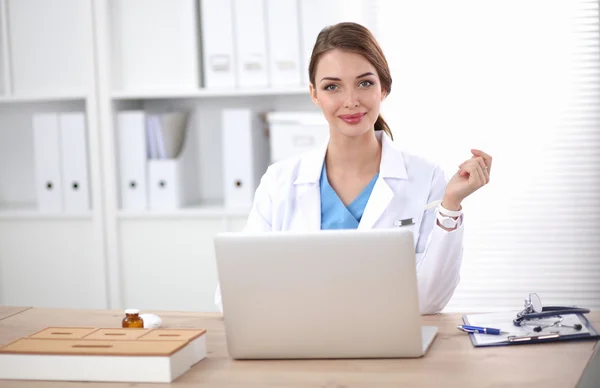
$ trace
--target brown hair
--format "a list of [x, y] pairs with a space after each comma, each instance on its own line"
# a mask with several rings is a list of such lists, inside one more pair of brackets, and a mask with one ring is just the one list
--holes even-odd
[[[354, 52], [359, 54], [366, 58], [375, 68], [381, 82], [382, 91], [389, 95], [391, 91], [392, 80], [389, 67], [383, 52], [372, 33], [365, 27], [359, 24], [350, 22], [343, 22], [323, 28], [317, 38], [312, 53], [309, 66], [309, 79], [312, 85], [315, 85], [316, 68], [320, 56], [326, 52], [333, 49], [339, 49]], [[393, 138], [391, 130], [380, 113], [373, 128], [377, 131], [382, 130], [392, 138]]]

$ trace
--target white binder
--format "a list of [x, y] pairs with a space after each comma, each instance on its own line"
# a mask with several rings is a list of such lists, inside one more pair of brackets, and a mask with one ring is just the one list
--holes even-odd
[[266, 114], [266, 119], [269, 126], [269, 140], [271, 160], [272, 163], [296, 156], [298, 156], [314, 148], [321, 146], [327, 142], [329, 138], [329, 125], [321, 112], [305, 111], [291, 112], [293, 111], [274, 111]]
[[90, 209], [89, 188], [88, 159], [85, 117], [84, 113], [79, 112], [77, 113], [61, 113], [59, 116], [60, 138], [62, 162], [63, 194], [64, 211], [72, 213], [83, 212]]
[[269, 68], [269, 76], [270, 86], [275, 87], [297, 87], [301, 85], [301, 71], [306, 72], [309, 70], [300, 68], [300, 39], [298, 9], [298, 0], [266, 0], [266, 9], [268, 44]]
[[63, 211], [63, 202], [60, 148], [60, 137], [58, 115], [54, 113], [46, 114], [33, 114], [33, 140], [36, 196], [38, 211], [46, 213], [58, 213]]
[[267, 87], [269, 83], [267, 64], [267, 33], [265, 27], [265, 5], [264, 0], [233, 0], [234, 7], [233, 9], [234, 23], [236, 62], [236, 73], [238, 80], [238, 85], [240, 88], [251, 87]]
[[236, 208], [249, 209], [252, 204], [255, 191], [269, 164], [269, 151], [268, 138], [263, 124], [257, 114], [248, 109], [223, 109], [222, 114], [222, 140], [223, 162], [224, 196], [224, 207], [229, 208]]
[[201, 0], [200, 11], [202, 43], [203, 79], [204, 88], [232, 88], [236, 87], [235, 68], [234, 39], [233, 32], [233, 7], [232, 0]]
[[145, 113], [142, 111], [123, 111], [118, 113], [117, 138], [118, 158], [121, 208], [124, 210], [142, 210], [146, 209], [148, 204], [147, 195], [147, 151], [145, 121]]

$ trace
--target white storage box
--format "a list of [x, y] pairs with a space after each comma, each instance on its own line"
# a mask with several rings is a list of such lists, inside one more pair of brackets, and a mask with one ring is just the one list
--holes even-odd
[[271, 162], [276, 162], [290, 157], [297, 156], [315, 147], [325, 144], [329, 137], [329, 124], [320, 112], [270, 112], [266, 114], [266, 119], [269, 126]]
[[194, 201], [194, 188], [193, 170], [196, 163], [194, 152], [189, 135], [191, 131], [190, 127], [194, 121], [184, 112], [173, 112], [149, 116], [146, 128], [148, 132], [150, 158], [147, 162], [148, 196], [149, 208], [154, 210], [159, 209], [177, 209], [188, 205]]
[[50, 327], [41, 331], [15, 341], [0, 348], [0, 379], [134, 382], [170, 382], [186, 372], [195, 364], [207, 356], [205, 329], [145, 329]]

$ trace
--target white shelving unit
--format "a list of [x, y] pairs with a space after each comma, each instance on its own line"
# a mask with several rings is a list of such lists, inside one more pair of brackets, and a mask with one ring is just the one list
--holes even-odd
[[[0, 0], [0, 304], [50, 307], [107, 308], [107, 297], [105, 259], [104, 210], [102, 206], [101, 169], [99, 148], [98, 105], [96, 94], [92, 8], [92, 0], [58, 0], [50, 2], [35, 0]], [[33, 136], [33, 118], [36, 113], [82, 112], [85, 116], [88, 178], [91, 208], [77, 212], [41, 212], [37, 208]]]
[[[201, 56], [185, 49], [196, 44], [202, 49], [201, 38], [185, 36], [173, 47], [160, 47], [178, 57], [186, 56], [185, 76], [180, 74], [169, 81], [179, 64], [172, 62], [164, 80], [158, 80], [135, 59], [147, 57], [145, 44], [140, 42], [148, 35], [131, 34], [115, 25], [111, 20], [130, 20], [129, 16], [114, 14], [120, 12], [137, 12], [135, 0], [130, 0], [127, 6], [114, 7], [114, 0], [97, 1], [95, 13], [98, 21], [98, 61], [102, 70], [99, 75], [103, 136], [103, 159], [105, 163], [105, 181], [110, 305], [122, 307], [133, 306], [143, 309], [172, 309], [204, 311], [217, 311], [213, 301], [217, 278], [213, 238], [219, 232], [241, 230], [247, 217], [249, 209], [228, 209], [223, 206], [223, 192], [221, 140], [221, 110], [227, 108], [248, 107], [258, 114], [271, 110], [314, 110], [307, 86], [284, 88], [204, 88], [191, 69], [202, 71]], [[138, 109], [151, 112], [186, 111], [192, 113], [193, 120], [188, 140], [196, 158], [194, 179], [197, 183], [194, 194], [197, 200], [193, 205], [173, 210], [124, 210], [119, 207], [118, 163], [116, 152], [117, 140], [116, 116], [120, 111]], [[143, 2], [149, 8], [157, 6], [165, 24], [170, 20], [179, 20], [182, 31], [201, 31], [198, 2], [187, 0], [179, 0], [175, 9], [164, 9], [157, 1]], [[127, 58], [114, 58], [121, 53], [125, 45], [132, 51], [143, 45], [139, 57], [130, 51]], [[123, 63], [129, 69], [140, 69], [133, 80], [125, 78]], [[194, 11], [195, 18], [177, 18], [177, 14], [187, 14]], [[150, 16], [157, 10], [149, 10]]]
[[[228, 108], [249, 108], [258, 115], [270, 111], [318, 111], [311, 101], [306, 81], [289, 87], [203, 88], [202, 41], [200, 19], [201, 0], [0, 0], [0, 304], [58, 307], [167, 309], [202, 311], [216, 311], [213, 301], [217, 280], [213, 238], [218, 232], [242, 230], [249, 208], [229, 209], [223, 206], [223, 169], [221, 143], [221, 110]], [[195, 203], [173, 210], [126, 210], [120, 208], [117, 117], [120, 112], [133, 109], [154, 112], [185, 110], [193, 114], [187, 141], [195, 157], [193, 172]], [[32, 114], [42, 112], [65, 112], [74, 110], [85, 111], [88, 137], [88, 160], [90, 175], [91, 209], [83, 214], [45, 214], [37, 211], [33, 179]], [[304, 2], [309, 12], [320, 3], [312, 0], [285, 0], [293, 4]], [[268, 5], [272, 0], [253, 0]], [[342, 0], [327, 0], [338, 5]], [[339, 18], [351, 19], [346, 13]], [[298, 34], [300, 40], [308, 35]]]
[[58, 94], [40, 95], [33, 95], [29, 96], [25, 95], [1, 96], [0, 99], [0, 104], [4, 105], [17, 104], [31, 103], [54, 102], [61, 102], [65, 103], [78, 101], [82, 101], [86, 100], [86, 96], [82, 94], [80, 95], [76, 95], [62, 94], [56, 93]]

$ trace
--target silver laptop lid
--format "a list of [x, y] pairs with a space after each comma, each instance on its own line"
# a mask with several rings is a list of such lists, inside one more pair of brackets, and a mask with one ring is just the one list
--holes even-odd
[[225, 324], [229, 353], [234, 358], [290, 358], [409, 357], [422, 355], [421, 326], [419, 309], [413, 236], [409, 228], [389, 229], [317, 231], [304, 233], [282, 232], [251, 234], [219, 234], [215, 240], [216, 258], [223, 303]]

